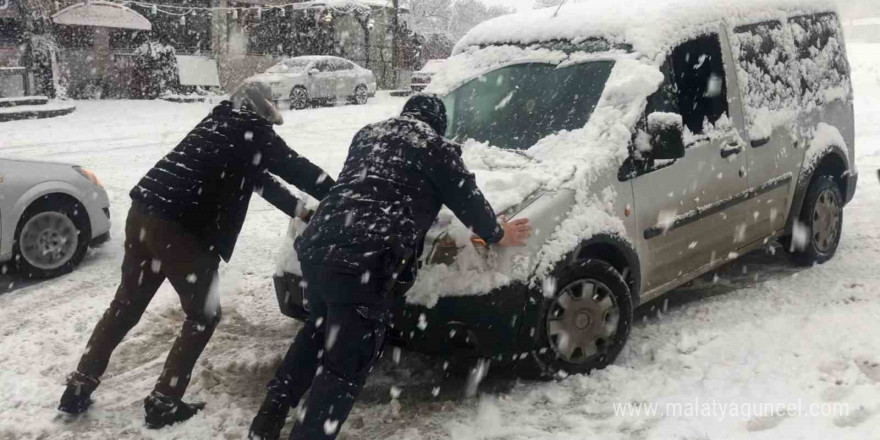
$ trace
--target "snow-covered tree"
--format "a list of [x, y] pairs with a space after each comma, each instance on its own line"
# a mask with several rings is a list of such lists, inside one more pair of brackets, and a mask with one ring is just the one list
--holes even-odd
[[423, 62], [431, 59], [448, 57], [456, 41], [476, 25], [489, 19], [514, 12], [513, 9], [496, 6], [488, 7], [479, 0], [410, 0], [410, 13], [404, 16], [410, 30], [420, 35], [424, 42], [422, 53]]
[[410, 13], [405, 17], [409, 24], [410, 29], [428, 38], [436, 34], [442, 35], [454, 41], [462, 37], [465, 33], [478, 24], [489, 19], [514, 12], [513, 9], [500, 6], [486, 6], [481, 0], [410, 0]]

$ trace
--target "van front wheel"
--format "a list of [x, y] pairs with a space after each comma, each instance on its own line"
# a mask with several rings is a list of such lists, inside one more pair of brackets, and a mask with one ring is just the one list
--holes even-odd
[[526, 378], [551, 378], [561, 373], [570, 374], [587, 374], [596, 369], [601, 369], [612, 363], [622, 350], [628, 338], [632, 321], [633, 305], [630, 290], [622, 275], [611, 265], [599, 260], [582, 260], [558, 269], [555, 274], [555, 292], [552, 298], [545, 298], [539, 312], [539, 322], [536, 338], [536, 347], [523, 362], [534, 364], [529, 367], [516, 369]]
[[794, 261], [798, 264], [806, 266], [825, 263], [835, 255], [842, 235], [843, 215], [843, 197], [839, 187], [831, 176], [824, 175], [818, 177], [811, 185], [809, 189], [791, 239], [790, 248], [793, 253]]

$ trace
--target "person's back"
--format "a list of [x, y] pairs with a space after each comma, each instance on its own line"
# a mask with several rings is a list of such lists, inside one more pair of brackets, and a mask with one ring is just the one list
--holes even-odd
[[271, 122], [246, 106], [238, 108], [230, 101], [224, 101], [194, 128], [181, 143], [158, 162], [130, 192], [131, 198], [159, 216], [178, 222], [199, 237], [211, 251], [218, 252], [226, 261], [230, 259], [245, 218], [252, 193], [256, 190], [271, 202], [288, 208], [286, 212], [294, 217], [295, 200], [269, 173], [281, 176], [307, 192], [325, 193], [333, 183], [320, 169], [290, 150], [273, 129]]
[[[447, 203], [470, 228], [490, 242], [498, 241], [503, 233], [491, 208], [477, 191], [474, 177], [463, 165], [460, 146], [444, 138], [428, 124], [411, 117], [403, 116], [367, 126], [356, 135], [351, 145], [348, 158], [336, 185], [317, 211], [308, 228], [297, 242], [299, 258], [306, 263], [328, 265], [340, 270], [359, 275], [366, 272], [386, 277], [406, 249], [420, 255], [425, 234], [435, 220], [442, 206]], [[480, 197], [479, 207], [470, 208], [470, 197]]]

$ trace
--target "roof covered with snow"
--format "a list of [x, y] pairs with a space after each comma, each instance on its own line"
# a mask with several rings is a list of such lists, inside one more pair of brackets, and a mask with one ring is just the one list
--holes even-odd
[[76, 3], [59, 11], [51, 17], [56, 24], [127, 29], [150, 31], [152, 27], [150, 21], [137, 12], [123, 5], [104, 1], [89, 1], [91, 2]]
[[613, 43], [630, 44], [636, 52], [646, 55], [657, 53], [695, 33], [708, 25], [722, 21], [739, 24], [767, 21], [785, 16], [822, 12], [837, 11], [834, 0], [592, 0], [586, 3], [563, 6], [556, 15], [557, 7], [533, 10], [496, 18], [481, 24], [469, 32], [456, 46], [455, 53], [459, 53], [468, 47], [501, 44], [529, 45], [533, 43], [557, 40], [580, 40], [601, 37]]

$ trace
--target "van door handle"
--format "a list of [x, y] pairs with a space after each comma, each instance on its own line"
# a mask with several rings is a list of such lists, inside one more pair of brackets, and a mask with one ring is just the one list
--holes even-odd
[[770, 138], [769, 136], [765, 138], [755, 139], [754, 138], [751, 142], [751, 146], [754, 148], [758, 148], [766, 145], [770, 143]]
[[735, 155], [742, 153], [743, 149], [742, 145], [738, 143], [730, 143], [725, 147], [721, 149], [721, 158], [728, 158]]

